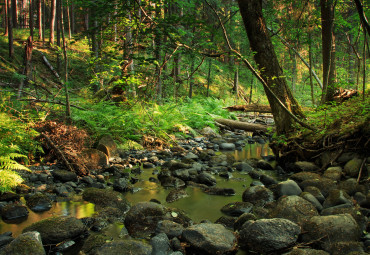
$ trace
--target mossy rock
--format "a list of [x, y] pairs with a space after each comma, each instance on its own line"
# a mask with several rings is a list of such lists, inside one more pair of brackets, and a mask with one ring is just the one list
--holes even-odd
[[96, 251], [95, 255], [133, 255], [131, 254], [140, 255], [151, 255], [152, 253], [152, 247], [148, 244], [142, 241], [131, 240], [127, 240], [123, 241], [120, 240], [107, 243], [101, 247]]
[[27, 196], [25, 196], [26, 202], [26, 204], [32, 211], [37, 212], [47, 211], [51, 209], [52, 205], [52, 201], [51, 200], [47, 195], [41, 193], [37, 193]]
[[2, 250], [0, 251], [0, 255], [45, 255], [46, 253], [44, 249], [43, 245], [41, 241], [40, 234], [37, 232], [27, 232], [29, 233], [24, 233], [19, 236], [15, 239], [8, 245]]
[[110, 238], [106, 236], [101, 234], [92, 234], [86, 239], [81, 250], [83, 252], [86, 254], [95, 254], [97, 249], [98, 249], [105, 244], [109, 239]]
[[83, 193], [82, 196], [84, 200], [93, 203], [98, 207], [97, 209], [103, 208], [106, 207], [114, 207], [119, 209], [123, 212], [125, 212], [129, 210], [130, 206], [126, 199], [122, 198], [120, 193], [115, 191], [103, 189], [93, 188], [86, 188]]
[[59, 243], [69, 239], [73, 239], [85, 233], [86, 228], [82, 222], [76, 218], [68, 216], [60, 216], [58, 217], [54, 217], [48, 218], [32, 224], [24, 229], [23, 232], [24, 233], [32, 231], [38, 231], [41, 235], [42, 241], [44, 245], [50, 245]]

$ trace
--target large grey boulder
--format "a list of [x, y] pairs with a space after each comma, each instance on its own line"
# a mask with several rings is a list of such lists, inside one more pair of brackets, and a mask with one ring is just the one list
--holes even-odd
[[296, 242], [301, 231], [300, 227], [295, 223], [289, 220], [280, 218], [276, 218], [272, 219], [262, 219], [254, 221], [248, 221], [244, 223], [241, 230], [240, 229], [239, 245], [251, 251], [262, 253], [268, 253], [292, 246]]
[[328, 196], [324, 202], [323, 205], [324, 208], [327, 208], [339, 205], [346, 204], [352, 205], [353, 203], [350, 196], [344, 191], [342, 190], [335, 189], [330, 191]]
[[230, 231], [226, 229], [223, 225], [219, 224], [205, 223], [200, 223], [202, 224], [193, 225], [187, 228], [183, 232], [183, 237], [190, 245], [189, 249], [196, 254], [227, 254], [236, 249], [237, 240], [234, 234]]
[[357, 177], [360, 170], [361, 166], [363, 160], [358, 158], [354, 158], [346, 163], [344, 167], [344, 172], [346, 176], [353, 177]]
[[54, 170], [53, 172], [52, 170], [52, 175], [56, 181], [57, 180], [58, 180], [62, 182], [66, 182], [71, 181], [75, 182], [77, 181], [77, 177], [76, 173], [65, 170]]
[[24, 206], [19, 204], [9, 204], [3, 207], [2, 206], [0, 213], [3, 220], [8, 220], [23, 219], [25, 220], [28, 216], [29, 213], [27, 207]]
[[57, 217], [53, 217], [42, 220], [34, 223], [23, 230], [23, 233], [34, 231], [39, 232], [41, 236], [43, 244], [46, 245], [50, 245], [57, 244], [61, 242], [69, 239], [73, 239], [85, 233], [86, 229], [85, 225], [79, 220], [73, 217], [67, 216], [61, 216]]
[[262, 206], [266, 204], [267, 203], [274, 201], [274, 196], [273, 192], [269, 189], [263, 186], [254, 186], [248, 188], [243, 192], [242, 197], [243, 202], [249, 202], [255, 205], [259, 205]]
[[0, 251], [0, 255], [31, 255], [29, 254], [36, 255], [45, 255], [46, 253], [43, 246], [41, 239], [40, 233], [34, 231], [32, 232], [23, 233], [15, 239], [2, 250]]
[[314, 205], [309, 202], [303, 198], [298, 196], [288, 196], [278, 199], [276, 207], [270, 211], [269, 215], [268, 213], [269, 218], [283, 218], [288, 219], [300, 225], [311, 217], [319, 215], [317, 210]]
[[302, 238], [303, 242], [314, 242], [318, 248], [324, 249], [326, 251], [331, 252], [333, 244], [339, 242], [354, 242], [359, 241], [361, 234], [360, 228], [354, 218], [349, 214], [338, 214], [340, 215], [319, 216], [315, 216], [304, 222], [303, 227], [303, 233]]
[[220, 146], [220, 150], [228, 151], [232, 151], [235, 150], [235, 144], [231, 143], [222, 143], [218, 146]]
[[50, 210], [52, 206], [52, 202], [50, 198], [46, 195], [42, 193], [34, 193], [36, 194], [31, 194], [27, 196], [25, 196], [27, 206], [33, 211], [35, 212], [39, 212], [46, 211]]
[[297, 196], [301, 194], [302, 192], [301, 188], [298, 185], [294, 180], [288, 180], [281, 182], [278, 184], [277, 185], [276, 190], [278, 197], [285, 196], [297, 195]]

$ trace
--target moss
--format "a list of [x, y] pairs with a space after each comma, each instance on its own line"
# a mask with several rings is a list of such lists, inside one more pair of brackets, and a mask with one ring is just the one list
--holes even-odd
[[101, 247], [103, 245], [109, 240], [108, 237], [100, 234], [92, 234], [94, 235], [90, 235], [84, 243], [81, 251], [87, 254], [94, 254], [96, 250], [97, 249]]
[[11, 242], [5, 249], [0, 252], [1, 255], [9, 254], [26, 255], [31, 255], [29, 254], [36, 255], [42, 255], [46, 254], [42, 244], [30, 236], [25, 235], [21, 235], [16, 239]]
[[115, 191], [110, 190], [106, 190], [94, 188], [88, 188], [84, 190], [83, 195], [83, 199], [89, 202], [94, 203], [98, 208], [110, 207], [114, 207], [124, 211], [128, 210], [129, 205], [126, 199], [122, 198], [120, 193]]

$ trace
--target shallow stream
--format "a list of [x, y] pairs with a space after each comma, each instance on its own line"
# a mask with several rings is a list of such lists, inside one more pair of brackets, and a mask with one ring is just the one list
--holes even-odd
[[[141, 180], [133, 185], [138, 191], [134, 193], [126, 193], [124, 197], [132, 204], [152, 199], [156, 199], [166, 206], [181, 209], [187, 213], [194, 222], [199, 222], [206, 219], [214, 222], [224, 214], [219, 210], [225, 205], [231, 202], [242, 201], [242, 192], [249, 186], [252, 181], [251, 176], [238, 172], [232, 172], [233, 177], [228, 180], [215, 175], [217, 182], [217, 187], [233, 188], [237, 194], [233, 196], [221, 196], [209, 195], [201, 191], [201, 189], [194, 187], [187, 187], [186, 192], [190, 195], [172, 203], [166, 203], [166, 197], [170, 191], [169, 189], [164, 189], [161, 185], [147, 180], [152, 176], [153, 169], [144, 169], [143, 173], [137, 177]], [[0, 221], [0, 234], [9, 231], [13, 232], [13, 237], [18, 236], [22, 231], [26, 227], [33, 223], [49, 217], [61, 215], [66, 216], [73, 216], [77, 218], [90, 217], [95, 213], [95, 209], [94, 204], [83, 201], [80, 195], [76, 195], [72, 201], [55, 202], [49, 211], [40, 213], [36, 213], [29, 210], [29, 215], [27, 219], [21, 222], [8, 222]], [[272, 153], [267, 144], [247, 144], [243, 150], [231, 152], [224, 152], [224, 153], [233, 155], [237, 161], [242, 161], [251, 158], [260, 158], [263, 156], [271, 155]], [[114, 238], [118, 236], [123, 226], [122, 224], [116, 224], [111, 226], [107, 229], [106, 234]]]

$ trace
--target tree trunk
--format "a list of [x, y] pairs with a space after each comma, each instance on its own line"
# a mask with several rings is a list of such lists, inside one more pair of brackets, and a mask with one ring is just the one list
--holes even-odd
[[207, 97], [209, 97], [209, 92], [211, 81], [211, 74], [212, 60], [213, 59], [209, 58], [208, 72], [207, 81]]
[[[262, 0], [238, 0], [241, 15], [243, 19], [252, 51], [255, 52], [254, 58], [259, 67], [261, 76], [266, 82], [268, 86], [277, 96], [292, 113], [297, 116], [304, 117], [301, 108], [296, 100], [293, 96], [287, 84], [283, 71], [280, 66], [269, 35], [262, 12]], [[273, 113], [277, 131], [278, 134], [288, 133], [293, 128], [293, 120], [289, 113], [282, 108], [269, 90], [265, 88], [265, 92], [269, 101]]]
[[[61, 43], [61, 15], [62, 11], [61, 8], [61, 1], [63, 0], [56, 0], [56, 27], [57, 41], [57, 45], [60, 49]], [[57, 52], [57, 72], [60, 73], [61, 73], [61, 59], [60, 61], [61, 55], [59, 49]]]
[[9, 52], [9, 57], [12, 61], [13, 59], [14, 53], [13, 36], [13, 22], [12, 15], [15, 13], [11, 10], [13, 9], [13, 4], [11, 8], [11, 0], [7, 0], [8, 6], [8, 34]]
[[67, 15], [68, 29], [68, 33], [69, 39], [70, 41], [72, 37], [71, 26], [71, 21], [70, 12], [70, 8], [68, 2], [67, 0], [67, 2], [66, 11]]
[[191, 98], [192, 98], [193, 92], [194, 79], [193, 76], [194, 68], [195, 56], [192, 56], [191, 61], [190, 72], [188, 77], [189, 81], [188, 80], [189, 84], [189, 92], [188, 97]]
[[313, 33], [309, 32], [309, 58], [310, 74], [309, 78], [310, 80], [311, 95], [312, 105], [315, 105], [314, 90], [313, 83], [312, 64], [313, 66], [312, 53], [312, 34]]
[[247, 131], [252, 132], [260, 131], [265, 132], [267, 132], [267, 127], [266, 125], [256, 124], [238, 121], [227, 119], [215, 119], [216, 122], [222, 125], [228, 126], [229, 127], [233, 129], [238, 129]]
[[[18, 26], [18, 11], [17, 0], [13, 0], [11, 1], [11, 5], [12, 15], [11, 13], [12, 21], [12, 28], [17, 28]], [[9, 6], [9, 1], [8, 4]]]
[[43, 36], [43, 31], [42, 22], [44, 14], [42, 11], [42, 0], [38, 0], [38, 36], [40, 41], [42, 40]]
[[[321, 13], [322, 35], [322, 48], [323, 70], [323, 89], [321, 101], [322, 104], [328, 101], [331, 101], [333, 97], [334, 87], [334, 83], [335, 63], [335, 48], [333, 31], [334, 17], [334, 7], [333, 0], [320, 0], [321, 9]], [[331, 55], [334, 54], [334, 56]]]
[[33, 18], [33, 1], [31, 0], [29, 0], [29, 21], [30, 35], [33, 41], [33, 35], [34, 31], [33, 29], [34, 25]]
[[239, 89], [239, 79], [238, 68], [235, 72], [234, 77], [234, 86], [233, 88], [235, 96], [235, 100], [237, 101], [235, 101], [237, 104]]
[[54, 44], [55, 36], [54, 38], [55, 24], [56, 8], [56, 0], [51, 0], [51, 4], [50, 23], [50, 33], [49, 42], [50, 44]]
[[8, 15], [9, 17], [8, 8], [9, 10], [8, 5], [8, 0], [5, 0], [4, 15], [4, 36], [8, 36], [9, 27], [8, 22]]
[[268, 113], [272, 113], [271, 107], [268, 105], [248, 104], [250, 105], [236, 105], [223, 108], [226, 109], [231, 112], [236, 111], [251, 112]]

